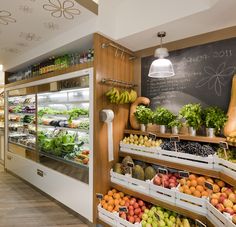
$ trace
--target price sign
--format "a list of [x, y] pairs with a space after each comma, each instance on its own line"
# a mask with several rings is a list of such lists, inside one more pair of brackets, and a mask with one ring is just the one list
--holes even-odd
[[227, 149], [228, 149], [228, 143], [226, 142], [220, 142], [219, 144], [220, 148]]
[[173, 142], [179, 142], [180, 140], [179, 136], [172, 136], [171, 138], [170, 136], [170, 141]]
[[195, 222], [196, 226], [199, 227], [207, 227], [205, 224], [200, 221], [196, 219]]
[[148, 136], [148, 138], [154, 140], [155, 141], [157, 137], [157, 135], [152, 133], [149, 133]]
[[159, 222], [161, 220], [160, 215], [156, 212], [154, 212], [154, 215]]
[[127, 165], [128, 167], [133, 168], [134, 167], [134, 163], [128, 162]]
[[179, 171], [179, 176], [183, 178], [188, 178], [189, 176], [189, 172], [185, 171]]
[[97, 199], [102, 200], [103, 198], [103, 194], [99, 193], [96, 193], [96, 195]]
[[213, 190], [213, 184], [211, 183], [206, 181], [205, 183], [205, 187], [211, 190]]
[[166, 174], [167, 175], [168, 174], [168, 170], [163, 168], [158, 168], [158, 173], [162, 174]]
[[123, 212], [128, 213], [128, 210], [126, 206], [120, 206], [119, 209], [120, 212]]

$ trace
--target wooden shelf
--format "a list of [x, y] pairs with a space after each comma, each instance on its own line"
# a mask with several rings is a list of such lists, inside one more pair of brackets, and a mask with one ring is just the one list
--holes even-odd
[[219, 178], [219, 172], [212, 170], [204, 169], [182, 164], [171, 162], [166, 161], [162, 160], [159, 160], [156, 158], [145, 157], [141, 155], [131, 154], [127, 152], [127, 153], [122, 151], [119, 154], [120, 157], [130, 156], [132, 159], [137, 160], [143, 161], [148, 163], [160, 165], [166, 167], [182, 170], [188, 171], [193, 173], [200, 174], [212, 177]]
[[85, 69], [92, 67], [93, 67], [93, 62], [85, 62], [87, 63], [80, 64], [63, 69], [48, 73], [33, 77], [33, 78], [21, 80], [14, 82], [5, 84], [5, 86], [6, 88], [16, 86], [21, 84], [25, 84], [31, 82], [40, 80], [53, 77], [72, 72]]
[[155, 205], [158, 205], [164, 208], [171, 210], [188, 217], [193, 219], [197, 219], [203, 222], [203, 223], [207, 223], [207, 221], [208, 221], [206, 217], [182, 208], [177, 206], [172, 205], [157, 199], [151, 197], [135, 191], [119, 185], [114, 183], [111, 183], [111, 187], [123, 192], [126, 194], [139, 198], [140, 198], [145, 201], [151, 203]]
[[[220, 142], [225, 142], [226, 140], [226, 138], [222, 137], [216, 137], [212, 138], [204, 136], [191, 136], [187, 134], [180, 134], [178, 135], [180, 139], [181, 140], [185, 140], [199, 142], [211, 143], [215, 143], [218, 144]], [[169, 138], [175, 136], [177, 136], [170, 133], [164, 133], [166, 134], [159, 133], [155, 131], [144, 132], [136, 130], [131, 130], [127, 129], [123, 131], [125, 132], [123, 133], [127, 134], [131, 134], [144, 135], [148, 135], [148, 133], [153, 133], [157, 135], [157, 137], [164, 138]]]

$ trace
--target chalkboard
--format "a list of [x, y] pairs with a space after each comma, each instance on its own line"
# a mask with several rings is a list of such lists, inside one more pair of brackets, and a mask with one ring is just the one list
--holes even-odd
[[142, 70], [141, 71], [142, 76], [141, 81], [141, 95], [151, 99], [151, 108], [154, 109], [158, 106], [164, 106], [175, 112], [176, 112], [184, 105], [188, 103], [200, 103], [203, 107], [208, 106], [218, 106], [227, 111], [231, 92], [232, 78], [236, 70], [236, 38], [232, 38], [203, 45], [192, 47], [170, 52], [170, 56], [168, 58], [172, 61], [176, 76], [164, 79], [157, 79], [148, 77], [148, 74], [150, 66], [155, 57], [153, 56], [142, 58], [141, 63]]

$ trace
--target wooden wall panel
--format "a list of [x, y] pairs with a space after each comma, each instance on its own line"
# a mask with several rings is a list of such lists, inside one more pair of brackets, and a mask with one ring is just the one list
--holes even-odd
[[[116, 49], [112, 47], [108, 47], [104, 49], [100, 48], [102, 43], [112, 42], [99, 34], [94, 34], [94, 50], [95, 54], [94, 65], [94, 93], [95, 91], [94, 100], [94, 201], [97, 201], [94, 205], [94, 220], [96, 220], [97, 208], [98, 201], [96, 198], [96, 193], [106, 193], [110, 187], [109, 176], [109, 172], [114, 162], [118, 162], [118, 157], [119, 143], [123, 136], [123, 132], [128, 123], [129, 109], [129, 104], [119, 105], [109, 103], [105, 95], [105, 93], [113, 86], [108, 86], [100, 83], [102, 78], [109, 78], [126, 81], [127, 82], [133, 82], [133, 61], [129, 59], [129, 55], [125, 54], [124, 60], [121, 57], [121, 53], [119, 50], [116, 54]], [[111, 163], [108, 162], [108, 149], [107, 125], [99, 120], [99, 112], [103, 109], [112, 109], [115, 115], [113, 123], [113, 136], [115, 161]]]

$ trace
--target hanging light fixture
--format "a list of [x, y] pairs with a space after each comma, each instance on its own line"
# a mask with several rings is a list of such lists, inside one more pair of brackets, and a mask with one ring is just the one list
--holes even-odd
[[162, 45], [162, 39], [166, 36], [166, 32], [158, 32], [157, 36], [161, 39], [160, 48], [156, 48], [154, 56], [159, 58], [155, 60], [154, 60], [151, 65], [150, 67], [148, 76], [150, 77], [157, 78], [166, 78], [171, 77], [175, 75], [174, 71], [173, 66], [170, 60], [166, 59], [169, 55], [167, 48], [163, 48]]

